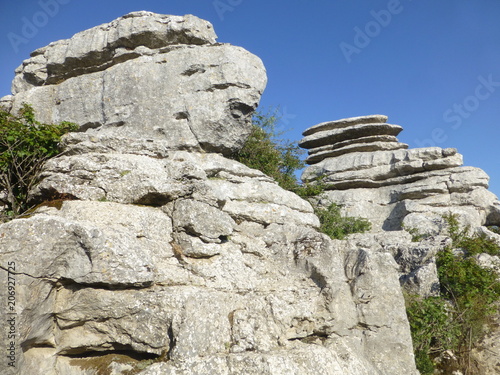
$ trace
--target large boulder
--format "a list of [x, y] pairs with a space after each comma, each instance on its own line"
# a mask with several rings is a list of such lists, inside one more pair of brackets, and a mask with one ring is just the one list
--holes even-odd
[[62, 141], [63, 154], [47, 162], [29, 199], [39, 205], [23, 217], [0, 225], [0, 271], [4, 280], [14, 279], [14, 287], [0, 289], [0, 299], [16, 298], [10, 320], [2, 319], [1, 330], [13, 336], [2, 335], [2, 347], [11, 350], [15, 367], [0, 361], [1, 374], [60, 375], [139, 374], [257, 374], [262, 375], [307, 374], [380, 375], [417, 374], [397, 266], [392, 254], [382, 246], [361, 241], [343, 242], [333, 240], [318, 231], [320, 223], [310, 203], [281, 188], [265, 174], [222, 156], [239, 148], [249, 130], [249, 118], [265, 85], [265, 71], [260, 60], [242, 49], [214, 43], [215, 35], [209, 24], [192, 16], [178, 17], [137, 12], [40, 49], [17, 72], [13, 96], [2, 99], [0, 104], [14, 111], [25, 101], [31, 102], [44, 123], [70, 119], [80, 124], [80, 132], [69, 134]]
[[71, 39], [58, 41], [36, 51], [17, 69], [13, 85], [13, 97], [4, 98], [2, 102], [16, 112], [24, 102], [32, 104], [41, 122], [71, 121], [80, 125], [80, 130], [95, 137], [119, 136], [125, 144], [137, 138], [161, 140], [167, 149], [187, 149], [226, 153], [235, 152], [243, 143], [251, 129], [251, 114], [258, 104], [266, 83], [265, 69], [260, 59], [241, 48], [215, 42], [216, 36], [210, 23], [193, 16], [167, 16], [146, 12], [134, 12], [111, 22], [77, 34]]
[[[98, 374], [104, 363], [117, 374], [143, 367], [143, 375], [167, 373], [200, 374], [220, 373], [238, 374], [248, 370], [260, 374], [315, 373], [356, 375], [399, 374], [404, 368], [415, 374], [412, 347], [396, 263], [390, 253], [353, 243], [333, 241], [316, 230], [319, 224], [310, 204], [291, 193], [283, 190], [265, 175], [219, 155], [174, 151], [167, 159], [161, 160], [147, 156], [121, 154], [87, 154], [58, 157], [45, 172], [43, 186], [52, 188], [53, 195], [66, 198], [43, 203], [27, 218], [18, 219], [0, 226], [0, 263], [16, 263], [16, 308], [18, 312], [18, 368], [34, 375]], [[384, 305], [392, 305], [392, 313], [388, 316]], [[395, 350], [399, 352], [397, 361], [392, 357]]]

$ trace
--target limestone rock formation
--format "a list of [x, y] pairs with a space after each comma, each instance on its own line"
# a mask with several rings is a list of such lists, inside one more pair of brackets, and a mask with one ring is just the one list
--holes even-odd
[[139, 138], [161, 141], [164, 149], [183, 149], [229, 153], [239, 148], [250, 131], [250, 115], [257, 105], [266, 83], [265, 69], [260, 59], [241, 48], [215, 42], [216, 36], [210, 23], [193, 16], [167, 16], [146, 12], [134, 12], [109, 23], [78, 33], [71, 39], [58, 41], [36, 51], [17, 69], [12, 88], [14, 96], [2, 99], [2, 103], [16, 110], [25, 102], [32, 104], [41, 121], [48, 123], [67, 121], [75, 122], [94, 139], [111, 136], [124, 147], [132, 140]]
[[[500, 204], [496, 196], [487, 190], [489, 178], [480, 168], [462, 167], [462, 157], [455, 149], [429, 148], [407, 149], [407, 145], [399, 143], [395, 137], [402, 127], [384, 124], [388, 117], [378, 115], [344, 119], [320, 124], [306, 130], [301, 145], [309, 149], [308, 166], [303, 173], [302, 180], [312, 184], [321, 184], [328, 190], [314, 199], [316, 204], [326, 206], [333, 202], [342, 206], [345, 213], [351, 216], [365, 217], [372, 222], [373, 234], [352, 236], [350, 240], [371, 249], [381, 248], [383, 253], [390, 253], [398, 265], [401, 285], [407, 292], [425, 297], [438, 295], [440, 289], [436, 265], [436, 254], [451, 244], [443, 216], [450, 213], [456, 214], [462, 226], [468, 226], [472, 232], [484, 234], [500, 243], [500, 236], [488, 230], [485, 226], [498, 226], [500, 222]], [[471, 359], [478, 373], [491, 375], [500, 373], [498, 364], [499, 346], [499, 311], [487, 335], [472, 352]], [[500, 257], [481, 254], [477, 259], [479, 264], [499, 271]], [[402, 229], [426, 236], [418, 242], [412, 242], [410, 234]]]
[[396, 136], [402, 130], [401, 126], [386, 124], [387, 117], [380, 115], [367, 116], [343, 119], [336, 121], [322, 123], [307, 129], [303, 132], [304, 137], [299, 146], [309, 149], [309, 155], [306, 161], [309, 164], [314, 164], [328, 158], [358, 151], [370, 152], [381, 150], [389, 150], [406, 149], [408, 145], [398, 142]]
[[[239, 147], [249, 130], [248, 117], [257, 104], [267, 79], [261, 61], [241, 48], [216, 43], [211, 25], [192, 16], [178, 17], [137, 12], [40, 49], [17, 71], [13, 95], [0, 102], [15, 111], [22, 102], [31, 102], [43, 122], [74, 121], [80, 125], [80, 131], [66, 136], [62, 143], [64, 153], [46, 164], [39, 184], [31, 193], [32, 203], [40, 203], [30, 215], [0, 225], [0, 260], [2, 279], [7, 280], [7, 269], [15, 282], [14, 325], [2, 320], [2, 333], [13, 327], [13, 338], [2, 335], [3, 348], [13, 345], [15, 368], [1, 361], [1, 374], [59, 375], [136, 374], [254, 374], [265, 375], [304, 374], [381, 375], [417, 374], [396, 261], [386, 240], [360, 236], [347, 242], [335, 241], [318, 232], [319, 221], [309, 203], [281, 188], [269, 177], [221, 155]], [[7, 301], [8, 288], [1, 288], [0, 299]]]
[[325, 202], [334, 202], [344, 205], [346, 212], [353, 216], [367, 217], [372, 223], [374, 230], [400, 230], [403, 226], [416, 229], [429, 234], [439, 234], [442, 224], [442, 215], [451, 212], [458, 213], [464, 222], [474, 228], [486, 225], [495, 225], [500, 223], [500, 204], [496, 196], [487, 190], [489, 178], [482, 169], [471, 167], [462, 167], [462, 156], [453, 148], [444, 149], [437, 147], [406, 149], [407, 145], [399, 143], [395, 137], [402, 129], [400, 126], [382, 123], [387, 117], [378, 115], [339, 120], [314, 126], [304, 132], [305, 137], [301, 142], [302, 147], [310, 148], [307, 161], [310, 165], [303, 173], [302, 178], [305, 182], [316, 183], [320, 181], [328, 190], [324, 197]]

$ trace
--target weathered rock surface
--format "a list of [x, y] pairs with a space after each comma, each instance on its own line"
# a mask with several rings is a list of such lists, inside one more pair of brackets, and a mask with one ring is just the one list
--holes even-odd
[[299, 145], [304, 148], [314, 148], [338, 142], [344, 141], [348, 139], [352, 139], [375, 135], [382, 135], [397, 136], [403, 129], [398, 125], [387, 124], [383, 123], [365, 124], [362, 123], [345, 127], [337, 128], [331, 130], [318, 132], [312, 134], [305, 137], [300, 141]]
[[[184, 163], [182, 177], [187, 188], [183, 196], [175, 197], [161, 190], [145, 205], [126, 204], [117, 189], [105, 199], [57, 201], [40, 206], [31, 218], [14, 220], [0, 227], [1, 262], [15, 262], [19, 316], [19, 343], [24, 349], [18, 365], [34, 374], [80, 374], [85, 367], [90, 375], [103, 352], [107, 356], [118, 354], [147, 359], [167, 354], [168, 361], [159, 363], [141, 373], [148, 374], [175, 372], [208, 374], [214, 371], [230, 374], [252, 371], [261, 374], [309, 373], [315, 369], [323, 373], [368, 374], [395, 374], [414, 362], [395, 261], [391, 255], [332, 241], [314, 229], [318, 224], [309, 204], [286, 192], [258, 172], [216, 155], [182, 153], [171, 159], [172, 165]], [[262, 198], [280, 200], [271, 211], [262, 211]], [[387, 316], [384, 306], [389, 293], [392, 297], [393, 315]], [[70, 189], [81, 182], [70, 179], [60, 185]], [[58, 194], [70, 194], [59, 187], [56, 179], [53, 187]], [[233, 199], [241, 205], [226, 209]], [[395, 349], [400, 354], [397, 362], [391, 356]], [[52, 161], [66, 163], [65, 156]], [[119, 163], [113, 174], [120, 175]], [[159, 172], [151, 168], [149, 176]]]
[[76, 34], [70, 39], [58, 41], [32, 52], [30, 59], [26, 60], [16, 71], [16, 76], [13, 82], [12, 90], [13, 94], [28, 90], [34, 87], [59, 83], [69, 78], [105, 69], [111, 66], [127, 60], [136, 58], [152, 50], [174, 45], [193, 45], [214, 44], [217, 37], [210, 23], [191, 15], [181, 16], [161, 15], [149, 12], [141, 11], [131, 13], [113, 21]]
[[[305, 132], [306, 136], [302, 143], [309, 147], [308, 139], [315, 137], [324, 143], [320, 148], [310, 148], [308, 161], [313, 165], [306, 168], [301, 178], [306, 182], [324, 184], [328, 190], [321, 198], [325, 206], [328, 201], [343, 205], [346, 214], [368, 218], [372, 222], [374, 230], [399, 230], [403, 227], [416, 229], [423, 233], [436, 234], [440, 232], [438, 223], [442, 221], [442, 215], [451, 212], [460, 214], [463, 223], [475, 228], [484, 225], [494, 225], [500, 223], [500, 204], [496, 196], [487, 190], [489, 178], [481, 169], [470, 167], [462, 167], [462, 156], [453, 148], [444, 149], [436, 147], [403, 150], [406, 145], [399, 143], [395, 137], [388, 139], [384, 127], [377, 125], [374, 129], [378, 129], [380, 133], [362, 137], [355, 133], [349, 133], [349, 129], [364, 126], [381, 115], [345, 119], [318, 125]], [[350, 136], [339, 143], [337, 139], [329, 137], [331, 132], [345, 131]], [[380, 142], [380, 137], [386, 138], [386, 142]]]
[[[14, 96], [1, 100], [15, 111], [22, 101], [32, 102], [44, 122], [70, 120], [81, 124], [80, 132], [67, 135], [61, 143], [65, 153], [45, 164], [39, 185], [30, 193], [32, 202], [42, 203], [28, 216], [0, 225], [0, 273], [5, 281], [9, 265], [15, 265], [11, 275], [15, 280], [15, 369], [1, 361], [0, 373], [40, 375], [155, 374], [280, 374], [382, 375], [417, 374], [399, 279], [401, 275], [391, 247], [371, 237], [358, 237], [347, 242], [335, 241], [318, 232], [319, 222], [310, 203], [283, 189], [267, 176], [214, 152], [228, 153], [242, 144], [248, 129], [248, 116], [257, 104], [266, 79], [261, 60], [236, 46], [214, 44], [215, 35], [208, 23], [191, 16], [177, 17], [138, 12], [76, 35], [72, 40], [58, 42], [37, 51], [17, 72]], [[0, 299], [7, 301], [7, 288], [0, 289]], [[7, 349], [10, 340], [2, 334], [2, 346]], [[1, 330], [8, 333], [8, 321], [3, 319]]]
[[41, 121], [48, 123], [71, 121], [80, 125], [82, 130], [96, 138], [113, 136], [124, 138], [124, 142], [139, 138], [161, 140], [167, 149], [185, 149], [230, 153], [239, 148], [250, 131], [250, 115], [258, 104], [266, 83], [265, 69], [260, 59], [239, 47], [215, 43], [216, 36], [210, 24], [193, 16], [167, 16], [146, 12], [135, 12], [111, 22], [77, 34], [72, 39], [59, 41], [38, 50], [16, 70], [13, 88], [14, 97], [2, 99], [15, 111], [25, 102], [32, 104]]
[[336, 147], [331, 149], [327, 149], [320, 151], [318, 150], [326, 147], [320, 147], [314, 150], [316, 151], [307, 158], [307, 164], [313, 164], [321, 161], [327, 158], [332, 157], [338, 156], [349, 153], [354, 152], [368, 152], [383, 151], [404, 149], [408, 148], [408, 145], [400, 143], [392, 142], [378, 142], [364, 143], [360, 143], [352, 144], [342, 147]]
[[398, 142], [396, 136], [402, 130], [402, 126], [386, 124], [387, 116], [379, 115], [366, 116], [349, 118], [319, 124], [307, 129], [303, 133], [304, 137], [299, 144], [302, 147], [309, 149], [309, 155], [305, 162], [308, 164], [316, 164], [326, 159], [350, 153], [359, 152], [368, 152], [394, 150], [407, 149], [408, 145]]
[[499, 359], [500, 353], [500, 313], [498, 313], [490, 324], [490, 331], [477, 347], [472, 351], [471, 356], [479, 373], [486, 375], [496, 375], [500, 373], [500, 363]]
[[[391, 254], [398, 265], [401, 286], [410, 294], [426, 297], [439, 295], [440, 286], [436, 265], [436, 254], [452, 244], [443, 215], [456, 214], [460, 224], [474, 232], [484, 234], [500, 243], [500, 237], [484, 226], [500, 224], [500, 204], [497, 197], [487, 190], [489, 178], [485, 172], [477, 168], [462, 166], [462, 157], [456, 149], [424, 148], [405, 150], [394, 136], [389, 136], [382, 126], [365, 125], [377, 120], [386, 121], [386, 117], [376, 115], [342, 120], [317, 125], [305, 131], [302, 146], [309, 148], [308, 166], [303, 173], [302, 180], [312, 184], [322, 184], [328, 190], [312, 200], [318, 205], [327, 206], [333, 202], [342, 206], [344, 213], [350, 216], [367, 218], [372, 222], [373, 234], [351, 236], [350, 241], [372, 250], [381, 248], [380, 254]], [[472, 352], [471, 360], [479, 374], [500, 374], [499, 361], [499, 329], [496, 321], [484, 339]], [[482, 254], [476, 257], [480, 265], [500, 272], [498, 257]], [[366, 133], [364, 137], [352, 130], [364, 126], [380, 133]], [[413, 242], [410, 235], [401, 229], [406, 230], [421, 238]], [[497, 321], [500, 313], [494, 317]]]
[[[486, 375], [496, 375], [500, 373], [500, 363], [499, 359], [500, 355], [500, 303], [497, 303], [498, 313], [494, 315], [490, 323], [488, 332], [476, 348], [472, 351], [471, 356], [479, 373]], [[477, 257], [478, 264], [486, 268], [494, 270], [498, 274], [498, 278], [500, 281], [500, 257], [487, 254], [479, 254]], [[485, 231], [482, 227], [482, 232], [491, 238], [496, 239], [500, 244], [500, 235]]]
[[388, 117], [384, 115], [372, 115], [368, 116], [364, 116], [348, 118], [334, 121], [320, 123], [305, 130], [302, 134], [305, 136], [324, 131], [347, 127], [355, 125], [365, 124], [384, 123], [387, 121]]

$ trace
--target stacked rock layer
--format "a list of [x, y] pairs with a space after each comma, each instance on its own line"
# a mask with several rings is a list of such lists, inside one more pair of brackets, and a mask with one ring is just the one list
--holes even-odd
[[383, 150], [389, 150], [406, 149], [408, 145], [398, 142], [396, 137], [403, 129], [397, 125], [386, 124], [387, 117], [380, 115], [374, 115], [372, 116], [349, 118], [336, 121], [321, 123], [306, 130], [303, 134], [306, 137], [300, 142], [300, 146], [309, 150], [306, 164], [314, 164], [325, 159], [353, 152], [367, 152]]
[[347, 213], [356, 216], [367, 217], [374, 225], [374, 229], [397, 230], [404, 226], [419, 229], [426, 233], [438, 233], [443, 214], [450, 212], [458, 213], [466, 224], [474, 227], [500, 224], [500, 205], [496, 196], [487, 190], [489, 178], [485, 172], [478, 168], [462, 167], [463, 159], [456, 149], [443, 149], [439, 147], [408, 149], [406, 144], [398, 143], [396, 136], [402, 131], [402, 126], [387, 124], [387, 116], [374, 115], [350, 118], [319, 124], [306, 130], [300, 145], [310, 150], [306, 163], [311, 164], [303, 173], [302, 178], [305, 183], [323, 183], [328, 191], [323, 196], [325, 202], [333, 202], [343, 205]]
[[[10, 268], [16, 283], [16, 338], [9, 343], [7, 318], [1, 323], [2, 348], [14, 346], [16, 367], [0, 362], [1, 374], [60, 375], [134, 374], [153, 375], [257, 374], [262, 375], [307, 374], [380, 375], [416, 374], [410, 333], [394, 258], [375, 240], [340, 244], [318, 231], [319, 221], [308, 202], [281, 188], [269, 177], [221, 155], [238, 149], [251, 129], [249, 118], [265, 86], [266, 76], [261, 60], [240, 48], [216, 43], [211, 24], [191, 16], [179, 17], [137, 12], [37, 50], [17, 71], [13, 96], [1, 99], [0, 104], [14, 111], [24, 102], [32, 103], [42, 122], [74, 121], [80, 125], [80, 131], [66, 136], [61, 143], [65, 153], [46, 163], [39, 185], [31, 192], [31, 200], [42, 203], [30, 215], [0, 225], [0, 272], [4, 281]], [[0, 289], [0, 300], [7, 301], [7, 288]]]

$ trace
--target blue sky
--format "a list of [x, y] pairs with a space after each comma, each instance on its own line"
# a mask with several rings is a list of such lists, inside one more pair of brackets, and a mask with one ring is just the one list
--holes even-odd
[[413, 148], [426, 146], [455, 147], [464, 155], [465, 165], [480, 167], [491, 176], [490, 190], [500, 196], [500, 0], [357, 0], [140, 0], [28, 0], [18, 1], [0, 0], [0, 33], [1, 43], [0, 96], [10, 94], [10, 85], [15, 69], [33, 50], [56, 40], [68, 38], [77, 32], [112, 20], [131, 11], [146, 10], [166, 14], [192, 14], [212, 22], [221, 42], [242, 46], [262, 59], [267, 69], [269, 82], [261, 102], [262, 110], [279, 106], [283, 117], [280, 127], [291, 140], [299, 140], [304, 129], [321, 122], [347, 117], [371, 114], [384, 114], [390, 117], [388, 122], [405, 127], [398, 139]]

